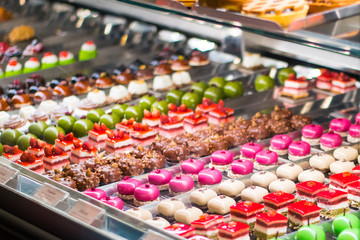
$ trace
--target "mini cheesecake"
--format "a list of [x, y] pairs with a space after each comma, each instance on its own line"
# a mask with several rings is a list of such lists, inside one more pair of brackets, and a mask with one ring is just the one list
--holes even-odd
[[274, 211], [269, 211], [271, 212], [261, 213], [256, 216], [256, 220], [254, 230], [254, 235], [259, 239], [270, 239], [276, 237], [276, 238], [285, 234], [287, 230], [287, 225], [288, 219], [284, 216], [281, 214], [277, 213]]
[[308, 92], [308, 82], [305, 77], [303, 77], [296, 79], [294, 75], [290, 75], [289, 79], [285, 80], [283, 90], [282, 88], [281, 95], [283, 96], [290, 97], [294, 99], [298, 99], [307, 97], [309, 95]]
[[16, 144], [14, 147], [13, 147], [6, 145], [3, 146], [3, 151], [2, 156], [4, 157], [10, 161], [14, 162], [18, 161], [23, 153], [24, 152], [20, 150]]
[[348, 185], [347, 188], [348, 198], [350, 206], [354, 207], [355, 208], [360, 209], [360, 181], [356, 181]]
[[287, 207], [289, 204], [294, 203], [295, 196], [291, 194], [280, 191], [277, 191], [264, 196], [263, 199], [266, 211], [275, 211], [286, 216], [288, 208]]
[[195, 230], [195, 234], [197, 234], [210, 238], [216, 238], [218, 234], [218, 226], [224, 223], [224, 217], [219, 215], [215, 215], [206, 214], [202, 215], [201, 215], [199, 219], [192, 222], [191, 225]]
[[69, 164], [69, 156], [66, 152], [62, 151], [59, 147], [54, 147], [50, 145], [46, 145], [44, 149], [44, 157], [43, 155], [44, 166], [46, 170], [60, 169], [64, 166], [68, 164]]
[[348, 172], [342, 172], [344, 173], [340, 173], [329, 176], [330, 182], [329, 188], [335, 189], [347, 192], [347, 185], [360, 180], [360, 177], [357, 176]]
[[97, 154], [97, 149], [87, 142], [82, 143], [79, 141], [74, 141], [73, 146], [71, 149], [71, 153], [70, 158], [71, 163], [75, 163], [76, 164], [84, 162], [89, 159], [96, 156]]
[[19, 160], [16, 161], [16, 163], [28, 169], [38, 173], [41, 174], [45, 172], [44, 167], [43, 161], [42, 159], [35, 156], [35, 154], [32, 154], [27, 151], [25, 151], [21, 156]]
[[218, 239], [221, 240], [250, 240], [249, 227], [249, 225], [240, 222], [230, 221], [232, 222], [225, 223], [221, 225], [218, 229], [219, 233], [218, 234]]
[[150, 145], [154, 140], [156, 136], [157, 132], [151, 128], [149, 128], [147, 124], [134, 123], [133, 129], [130, 133], [130, 135], [134, 143], [145, 146], [148, 145]]
[[196, 131], [200, 129], [206, 128], [208, 125], [208, 121], [207, 117], [203, 116], [201, 112], [197, 110], [196, 110], [194, 114], [191, 115], [184, 118], [184, 122], [183, 126], [185, 131], [190, 133], [194, 133]]
[[339, 215], [349, 211], [349, 207], [348, 196], [347, 192], [342, 191], [338, 190], [331, 189], [329, 190], [323, 191], [317, 194], [317, 205], [321, 208], [320, 215], [322, 217], [326, 219], [332, 219]]
[[164, 137], [169, 138], [170, 138], [174, 137], [184, 132], [183, 123], [183, 119], [177, 116], [173, 117], [169, 117], [163, 114], [160, 117], [159, 134]]
[[288, 212], [287, 216], [289, 220], [289, 226], [294, 229], [298, 229], [302, 226], [310, 224], [318, 224], [320, 221], [320, 212], [321, 208], [314, 204], [315, 203], [304, 201], [300, 201], [295, 203], [288, 205]]
[[165, 228], [165, 230], [173, 234], [180, 236], [184, 238], [188, 238], [192, 236], [194, 234], [195, 230], [194, 228], [188, 225], [180, 223], [174, 223], [174, 224]]
[[59, 138], [55, 140], [55, 146], [60, 148], [63, 151], [69, 154], [71, 153], [71, 150], [73, 146], [73, 141], [81, 141], [74, 137], [74, 136], [72, 132], [68, 134], [65, 137], [64, 134], [61, 132], [60, 132], [58, 137]]
[[296, 186], [297, 192], [295, 197], [296, 201], [304, 200], [312, 202], [316, 202], [316, 194], [327, 189], [327, 186], [324, 184], [319, 182], [313, 181], [307, 181], [300, 183], [296, 184]]
[[147, 124], [147, 125], [155, 130], [160, 124], [160, 112], [159, 110], [155, 108], [152, 112], [148, 111], [149, 110], [144, 109], [144, 116], [142, 120], [142, 124]]
[[108, 138], [105, 140], [106, 144], [106, 152], [110, 153], [117, 152], [123, 152], [131, 150], [133, 145], [133, 142], [129, 134], [126, 134], [124, 131], [118, 130], [114, 132], [110, 130], [107, 131]]
[[171, 117], [177, 116], [183, 118], [189, 116], [193, 114], [193, 110], [186, 108], [188, 107], [184, 104], [182, 104], [178, 107], [174, 104], [173, 103], [169, 103], [168, 106], [169, 111], [168, 112], [168, 116]]
[[245, 202], [240, 202], [230, 207], [230, 217], [232, 221], [235, 221], [242, 222], [249, 225], [251, 230], [252, 228], [253, 230], [256, 219], [256, 215], [264, 211], [264, 205], [258, 203], [247, 201], [243, 201]]
[[197, 110], [204, 114], [206, 114], [210, 112], [211, 111], [215, 110], [217, 108], [217, 104], [212, 102], [210, 99], [204, 98], [203, 97], [202, 104], [197, 105], [197, 106], [195, 110]]
[[221, 99], [217, 105], [217, 108], [212, 110], [208, 112], [207, 116], [208, 120], [209, 123], [217, 125], [223, 122], [231, 122], [235, 120], [234, 114], [234, 110], [233, 109], [224, 107], [224, 103]]
[[116, 128], [117, 130], [121, 130], [125, 132], [125, 133], [129, 133], [133, 130], [133, 126], [135, 122], [135, 119], [132, 118], [128, 120], [124, 119], [119, 123], [116, 124]]

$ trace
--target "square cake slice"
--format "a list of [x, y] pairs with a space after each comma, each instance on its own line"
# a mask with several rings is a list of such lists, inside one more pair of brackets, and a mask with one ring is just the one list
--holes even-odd
[[348, 193], [343, 191], [332, 189], [324, 191], [318, 193], [317, 196], [317, 205], [321, 208], [320, 215], [322, 217], [328, 219], [332, 219], [341, 214], [349, 211], [349, 204], [347, 194]]
[[242, 222], [249, 225], [251, 230], [252, 229], [253, 229], [255, 223], [256, 217], [256, 215], [263, 212], [264, 210], [264, 205], [258, 203], [247, 201], [243, 201], [245, 202], [240, 202], [230, 207], [230, 217], [232, 221], [235, 221]]
[[246, 224], [241, 222], [230, 221], [230, 222], [220, 225], [218, 229], [219, 233], [218, 234], [218, 239], [221, 240], [250, 240], [249, 229], [249, 225]]
[[359, 181], [351, 183], [347, 186], [348, 200], [350, 205], [355, 208], [360, 209], [360, 181]]
[[289, 220], [289, 226], [294, 229], [297, 229], [304, 225], [311, 224], [316, 224], [320, 222], [320, 212], [321, 208], [316, 205], [312, 202], [304, 201], [305, 200], [288, 205], [288, 212], [287, 216]]
[[216, 238], [218, 234], [218, 226], [224, 223], [224, 217], [219, 215], [215, 215], [206, 214], [202, 215], [201, 215], [199, 219], [192, 222], [191, 225], [195, 230], [195, 234], [197, 234], [205, 236], [209, 238]]
[[256, 220], [254, 230], [254, 235], [259, 239], [270, 239], [272, 238], [281, 236], [285, 234], [287, 230], [287, 226], [288, 218], [274, 211], [270, 211], [268, 212], [259, 214], [256, 216]]
[[330, 183], [329, 187], [335, 189], [347, 192], [347, 185], [360, 180], [360, 178], [357, 176], [348, 172], [342, 172], [344, 173], [340, 173], [329, 176], [330, 182]]
[[324, 184], [319, 182], [313, 181], [304, 181], [306, 182], [298, 183], [296, 186], [297, 192], [295, 196], [295, 201], [306, 200], [306, 201], [315, 202], [316, 200], [316, 194], [327, 189], [327, 186]]
[[286, 207], [290, 204], [294, 203], [295, 196], [291, 194], [280, 191], [277, 191], [264, 196], [263, 199], [266, 211], [275, 211], [286, 216], [288, 208]]
[[188, 225], [180, 223], [174, 223], [174, 224], [165, 228], [165, 230], [172, 233], [182, 237], [187, 238], [191, 237], [194, 233], [195, 229], [192, 227]]

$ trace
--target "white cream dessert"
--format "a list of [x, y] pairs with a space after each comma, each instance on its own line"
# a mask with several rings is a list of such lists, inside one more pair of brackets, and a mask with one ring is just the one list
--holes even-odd
[[344, 160], [339, 160], [341, 161], [337, 161], [333, 162], [330, 166], [330, 169], [331, 173], [336, 174], [344, 172], [348, 172], [352, 173], [352, 170], [355, 166], [354, 162], [352, 162]]
[[79, 106], [80, 100], [78, 97], [74, 96], [68, 96], [70, 97], [65, 97], [62, 102], [65, 105], [71, 107], [72, 110], [74, 110]]
[[254, 173], [251, 177], [252, 184], [262, 187], [267, 188], [271, 182], [275, 181], [277, 178], [277, 176], [273, 173], [266, 171], [262, 171], [260, 172]]
[[334, 158], [337, 160], [355, 161], [357, 161], [356, 160], [358, 156], [358, 152], [355, 148], [347, 146], [344, 146], [337, 148], [333, 153]]
[[262, 187], [256, 186], [251, 186], [242, 191], [241, 196], [242, 200], [245, 201], [249, 201], [257, 203], [259, 203], [263, 202], [263, 197], [269, 193], [267, 189]]
[[309, 169], [304, 171], [299, 174], [298, 179], [299, 182], [314, 181], [323, 183], [325, 179], [325, 175], [321, 172], [315, 169]]
[[204, 213], [199, 208], [193, 207], [189, 207], [191, 208], [180, 209], [175, 212], [175, 216], [174, 216], [176, 221], [182, 223], [190, 225], [191, 223], [192, 222], [200, 218], [200, 216]]
[[173, 85], [171, 78], [169, 75], [158, 75], [160, 76], [155, 76], [153, 80], [153, 84], [152, 86], [153, 90], [158, 91], [160, 91], [169, 90]]
[[22, 67], [22, 64], [15, 60], [10, 60], [6, 66], [6, 67], [5, 71], [8, 72], [16, 72], [21, 71]]
[[269, 188], [270, 192], [274, 192], [281, 191], [292, 194], [293, 193], [296, 191], [296, 184], [292, 181], [288, 179], [282, 178], [280, 178], [270, 183]]
[[42, 65], [51, 64], [49, 65], [56, 64], [58, 61], [58, 57], [54, 54], [50, 52], [46, 52], [41, 60]]
[[131, 100], [131, 95], [125, 86], [121, 85], [119, 85], [111, 88], [109, 94], [108, 98], [110, 102], [123, 102]]
[[227, 214], [230, 212], [230, 206], [235, 205], [236, 203], [236, 201], [232, 198], [224, 195], [220, 195], [210, 200], [207, 205], [210, 212], [213, 213], [222, 215]]
[[220, 194], [225, 195], [231, 197], [235, 197], [241, 194], [241, 193], [245, 188], [245, 184], [241, 181], [233, 179], [229, 179], [220, 183], [217, 190], [219, 193]]
[[40, 67], [40, 63], [38, 59], [34, 57], [31, 58], [27, 61], [24, 63], [24, 69], [39, 69]]
[[107, 98], [105, 92], [101, 90], [95, 89], [94, 90], [89, 92], [87, 95], [87, 99], [92, 101], [95, 104], [99, 106], [100, 106], [106, 103]]
[[92, 41], [86, 41], [86, 42], [82, 44], [81, 49], [81, 50], [91, 52], [89, 51], [93, 51], [96, 50], [96, 46], [94, 42]]
[[4, 122], [9, 119], [10, 115], [10, 114], [4, 111], [0, 111], [0, 128], [3, 128]]
[[187, 85], [191, 83], [191, 78], [190, 74], [186, 71], [180, 71], [178, 72], [174, 72], [172, 75], [172, 81], [174, 85], [178, 86]]
[[309, 159], [309, 163], [311, 167], [320, 170], [329, 170], [332, 163], [335, 162], [335, 158], [332, 156], [328, 154], [324, 153], [320, 153], [313, 156]]
[[242, 60], [242, 65], [243, 67], [251, 69], [252, 68], [257, 68], [262, 66], [263, 65], [261, 55], [256, 53], [252, 53], [246, 52], [245, 53]]
[[19, 113], [20, 117], [21, 117], [26, 120], [28, 120], [28, 117], [33, 114], [36, 110], [36, 108], [32, 106], [24, 106], [26, 107], [22, 107], [19, 111]]
[[162, 229], [167, 227], [171, 225], [170, 224], [166, 219], [159, 217], [154, 217], [156, 218], [146, 220], [144, 221], [151, 225], [155, 227], [160, 228]]
[[135, 81], [131, 81], [128, 86], [128, 91], [133, 95], [142, 95], [147, 93], [148, 92], [148, 88], [146, 82], [142, 80], [133, 80]]
[[298, 176], [303, 170], [300, 166], [293, 163], [287, 163], [278, 167], [276, 171], [276, 175], [280, 178], [285, 178], [291, 180], [296, 180]]
[[42, 111], [48, 114], [50, 114], [57, 105], [58, 105], [57, 102], [56, 102], [52, 100], [46, 100], [42, 102], [41, 102], [38, 108], [38, 110]]
[[74, 54], [72, 52], [68, 51], [61, 51], [59, 54], [59, 60], [60, 62], [64, 62], [69, 61], [74, 59]]

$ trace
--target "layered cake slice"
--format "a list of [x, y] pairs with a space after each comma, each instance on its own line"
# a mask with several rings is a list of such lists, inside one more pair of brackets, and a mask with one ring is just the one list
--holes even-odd
[[330, 91], [332, 86], [332, 80], [337, 78], [339, 74], [336, 72], [330, 71], [326, 69], [321, 69], [321, 75], [317, 77], [316, 82], [316, 87], [319, 89]]
[[71, 147], [71, 152], [70, 159], [71, 163], [75, 163], [76, 164], [84, 162], [89, 159], [96, 156], [98, 151], [97, 150], [96, 148], [89, 143], [87, 142], [81, 143], [80, 140], [74, 140], [73, 145], [72, 149]]
[[249, 229], [249, 225], [239, 222], [232, 221], [227, 223], [226, 223], [219, 226], [218, 231], [218, 239], [221, 240], [250, 240]]
[[356, 84], [356, 80], [347, 75], [343, 74], [345, 73], [340, 73], [340, 74], [337, 78], [332, 81], [332, 86], [331, 91], [338, 94], [344, 93], [352, 90], [356, 89], [355, 82]]
[[195, 110], [195, 113], [191, 115], [184, 118], [184, 122], [183, 126], [185, 131], [190, 133], [194, 133], [194, 132], [207, 127], [209, 125], [207, 124], [208, 120], [207, 117], [203, 116], [201, 112], [199, 110]]
[[297, 79], [296, 79], [295, 75], [291, 74], [287, 80], [285, 80], [283, 90], [282, 88], [281, 95], [284, 96], [289, 97], [294, 99], [298, 99], [307, 97], [309, 95], [308, 92], [308, 82], [305, 77], [301, 77]]
[[259, 239], [270, 239], [276, 237], [276, 238], [285, 234], [287, 230], [287, 226], [288, 218], [274, 211], [269, 211], [271, 212], [261, 213], [256, 216], [256, 220], [254, 230], [254, 235]]
[[155, 109], [151, 112], [145, 109], [144, 110], [144, 116], [142, 120], [142, 124], [147, 124], [147, 125], [155, 130], [157, 129], [157, 128], [160, 124], [160, 112], [157, 108], [153, 108]]
[[199, 219], [192, 222], [191, 225], [195, 230], [195, 234], [203, 235], [204, 236], [210, 238], [216, 238], [218, 234], [218, 226], [224, 223], [224, 217], [219, 215], [215, 215], [206, 214], [202, 215], [201, 215]]
[[341, 214], [349, 211], [349, 204], [347, 194], [348, 193], [343, 191], [332, 189], [324, 191], [323, 191], [317, 194], [317, 205], [321, 208], [320, 215], [320, 216], [325, 218], [328, 219], [332, 219]]
[[88, 132], [88, 142], [98, 149], [101, 149], [105, 148], [105, 140], [106, 140], [108, 136], [107, 136], [106, 132], [108, 129], [104, 123], [103, 122], [100, 126], [98, 123], [94, 123], [94, 125], [93, 129]]
[[36, 155], [28, 152], [29, 151], [24, 151], [26, 152], [23, 152], [20, 158], [20, 160], [17, 160], [16, 163], [28, 169], [38, 173], [41, 174], [45, 172], [44, 167], [43, 160], [40, 158], [36, 157]]
[[28, 148], [28, 152], [32, 154], [34, 154], [38, 157], [42, 157], [44, 154], [44, 149], [46, 145], [49, 145], [45, 142], [40, 140], [33, 137], [31, 137], [30, 140], [30, 146]]
[[159, 134], [164, 137], [169, 138], [175, 137], [176, 136], [184, 132], [183, 123], [183, 118], [177, 116], [171, 117], [167, 116], [163, 114], [160, 117]]
[[121, 122], [116, 124], [116, 128], [117, 130], [121, 130], [127, 133], [131, 133], [130, 132], [133, 128], [134, 122], [135, 124], [135, 119], [133, 118], [128, 119], [130, 120], [124, 119], [123, 118]]
[[65, 152], [60, 149], [60, 148], [55, 146], [47, 145], [44, 149], [43, 162], [44, 160], [44, 166], [46, 170], [60, 169], [64, 166], [68, 164], [69, 164], [69, 155]]
[[166, 227], [165, 230], [172, 233], [182, 237], [184, 238], [188, 238], [192, 236], [194, 234], [195, 230], [194, 228], [188, 225], [180, 223], [175, 223], [170, 226]]
[[289, 220], [289, 226], [294, 229], [298, 229], [300, 227], [304, 225], [313, 224], [318, 224], [320, 221], [320, 212], [321, 208], [316, 205], [312, 202], [304, 201], [305, 200], [288, 205], [288, 212], [287, 216]]
[[294, 203], [295, 196], [291, 194], [284, 192], [281, 191], [277, 191], [264, 196], [263, 199], [266, 211], [275, 211], [286, 216], [288, 208], [286, 207], [290, 204]]
[[234, 110], [230, 108], [224, 107], [224, 103], [221, 99], [217, 105], [217, 108], [210, 111], [209, 111], [207, 115], [206, 115], [208, 119], [208, 122], [212, 124], [219, 124], [223, 122], [233, 122], [235, 119], [234, 114]]
[[347, 186], [348, 199], [350, 206], [354, 207], [355, 208], [360, 209], [360, 181], [357, 181], [352, 183]]
[[232, 221], [235, 221], [242, 222], [249, 225], [251, 230], [252, 229], [253, 229], [255, 223], [256, 217], [256, 215], [263, 212], [264, 210], [264, 205], [258, 203], [247, 201], [243, 201], [245, 202], [240, 202], [230, 207], [230, 217]]
[[193, 110], [186, 108], [188, 107], [184, 104], [182, 104], [178, 107], [174, 104], [173, 103], [169, 103], [168, 106], [169, 111], [168, 112], [168, 116], [171, 117], [177, 116], [180, 117], [184, 118], [193, 114]]
[[106, 152], [110, 153], [117, 152], [122, 152], [131, 150], [133, 145], [132, 146], [133, 142], [129, 134], [127, 134], [123, 131], [122, 130], [118, 130], [114, 131], [108, 130], [107, 132], [108, 138], [105, 140], [106, 144]]
[[304, 181], [306, 182], [298, 183], [296, 186], [297, 191], [295, 197], [295, 201], [305, 200], [308, 201], [312, 202], [316, 202], [316, 194], [327, 189], [327, 186], [324, 184], [319, 182], [313, 181]]
[[342, 172], [344, 173], [340, 173], [329, 176], [330, 182], [329, 188], [331, 188], [347, 192], [347, 186], [352, 183], [360, 180], [360, 177], [357, 176], [348, 172]]
[[135, 143], [139, 145], [144, 145], [142, 146], [150, 145], [155, 139], [157, 132], [151, 128], [146, 124], [136, 123], [134, 123], [132, 132], [131, 130], [130, 133], [130, 135], [134, 143]]
[[70, 155], [71, 151], [71, 149], [73, 146], [73, 141], [79, 139], [75, 138], [72, 132], [66, 135], [65, 135], [61, 132], [60, 132], [58, 137], [59, 138], [55, 140], [55, 146], [60, 148], [62, 150]]
[[353, 174], [359, 177], [360, 177], [360, 165], [357, 166], [352, 169]]
[[202, 104], [197, 105], [196, 110], [200, 111], [201, 113], [206, 114], [213, 110], [215, 110], [217, 108], [217, 104], [212, 102], [211, 100], [207, 98], [203, 98], [202, 103]]
[[13, 146], [13, 147], [6, 145], [3, 146], [3, 151], [2, 156], [4, 157], [10, 161], [14, 162], [19, 161], [22, 154], [24, 152], [20, 150], [17, 145]]

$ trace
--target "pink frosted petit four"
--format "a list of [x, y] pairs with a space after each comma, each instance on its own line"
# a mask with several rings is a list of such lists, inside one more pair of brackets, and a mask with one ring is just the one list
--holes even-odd
[[123, 201], [119, 198], [115, 196], [108, 196], [110, 197], [106, 197], [99, 200], [104, 203], [112, 206], [118, 209], [122, 210], [123, 208]]
[[159, 188], [152, 184], [143, 184], [139, 186], [134, 190], [134, 203], [136, 206], [140, 206], [152, 203], [152, 202], [159, 201], [159, 197], [160, 193]]
[[330, 151], [328, 150], [334, 149], [342, 145], [342, 138], [339, 134], [332, 132], [334, 131], [330, 131], [328, 132], [323, 134], [320, 139], [320, 148], [324, 150], [325, 151]]
[[254, 160], [255, 158], [256, 153], [257, 153], [262, 150], [263, 150], [262, 146], [256, 143], [250, 142], [251, 143], [247, 143], [243, 145], [242, 144], [240, 151], [242, 160], [243, 159], [247, 159]]
[[272, 138], [270, 142], [270, 146], [269, 149], [274, 152], [275, 152], [279, 155], [286, 155], [288, 151], [289, 150], [287, 150], [292, 141], [292, 138], [287, 135], [283, 134], [280, 134], [273, 137]]
[[220, 183], [222, 180], [222, 175], [221, 171], [218, 170], [213, 167], [211, 168], [206, 168], [199, 172], [198, 177], [198, 182], [200, 187], [212, 186], [213, 185]]
[[95, 188], [90, 188], [92, 189], [88, 189], [84, 191], [84, 195], [85, 194], [98, 200], [99, 200], [106, 197], [106, 194], [104, 190]]
[[154, 170], [148, 174], [148, 177], [149, 183], [154, 185], [158, 187], [160, 191], [165, 190], [167, 190], [169, 187], [169, 183], [172, 178], [172, 174], [170, 171], [163, 169], [156, 169], [158, 170]]
[[134, 189], [142, 184], [141, 181], [140, 181], [136, 179], [130, 178], [127, 175], [123, 180], [119, 181], [117, 185], [118, 196], [123, 199], [128, 200], [132, 200], [134, 197]]
[[213, 167], [221, 171], [224, 171], [230, 168], [230, 164], [232, 163], [233, 159], [233, 154], [229, 151], [224, 150], [220, 150], [212, 153], [210, 159], [211, 160], [210, 167]]
[[289, 157], [288, 155], [289, 160], [293, 160], [291, 161], [297, 160], [310, 156], [311, 149], [310, 144], [304, 141], [293, 141], [289, 146], [288, 151]]
[[347, 137], [347, 141], [351, 143], [355, 143], [360, 141], [360, 121], [356, 122], [356, 123], [351, 125], [349, 129]]
[[177, 175], [177, 176], [172, 178], [169, 184], [169, 190], [170, 194], [174, 195], [178, 195], [189, 191], [193, 189], [194, 185], [194, 181], [193, 178], [187, 175]]
[[196, 182], [198, 179], [198, 173], [202, 170], [204, 169], [204, 163], [200, 160], [193, 159], [190, 159], [183, 161], [180, 166], [181, 170], [183, 174], [191, 176]]
[[228, 177], [231, 178], [239, 178], [245, 175], [247, 175], [253, 172], [254, 166], [253, 162], [251, 160], [245, 159], [238, 159], [240, 160], [236, 160], [231, 163], [230, 169], [228, 172]]
[[349, 120], [345, 118], [337, 118], [332, 120], [329, 125], [330, 130], [331, 130], [338, 134], [342, 137], [344, 137], [346, 136], [351, 124], [350, 120]]
[[323, 133], [323, 129], [320, 125], [314, 124], [311, 124], [304, 126], [302, 130], [302, 135], [301, 140], [306, 142], [310, 144], [310, 146], [314, 146], [319, 144], [320, 142], [320, 138]]
[[265, 170], [270, 168], [274, 166], [278, 161], [278, 155], [276, 152], [269, 150], [262, 150], [256, 154], [255, 159], [254, 168], [258, 170]]

